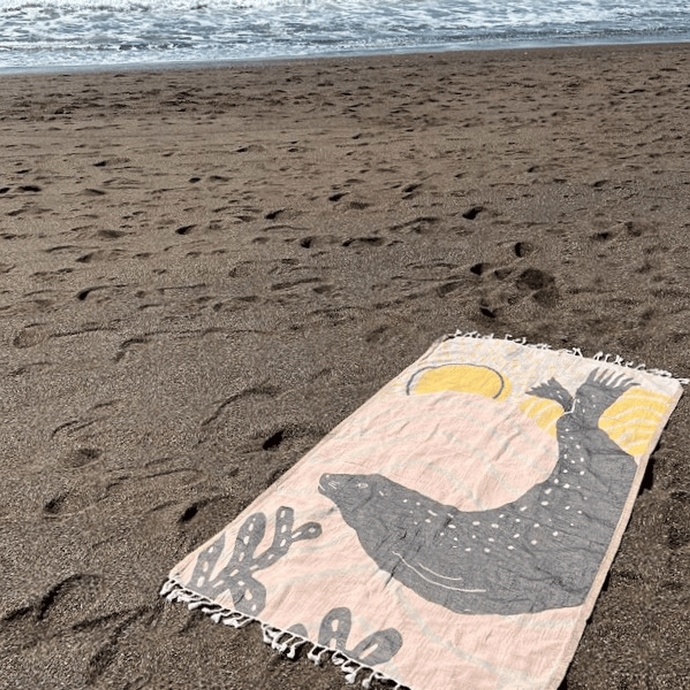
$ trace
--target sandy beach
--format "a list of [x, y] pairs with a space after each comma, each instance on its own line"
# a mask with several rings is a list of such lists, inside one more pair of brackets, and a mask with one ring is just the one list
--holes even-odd
[[[158, 597], [160, 586], [175, 563], [222, 528], [335, 426], [443, 335], [457, 329], [526, 338], [531, 343], [621, 354], [625, 359], [690, 377], [690, 48], [670, 44], [404, 55], [238, 65], [181, 70], [30, 74], [0, 77], [0, 571], [0, 688], [322, 690], [348, 687], [338, 669], [283, 659], [263, 645], [257, 624], [237, 631]], [[687, 455], [690, 404], [685, 396], [675, 411], [654, 454], [615, 562], [561, 690], [678, 690], [690, 684], [690, 476]]]

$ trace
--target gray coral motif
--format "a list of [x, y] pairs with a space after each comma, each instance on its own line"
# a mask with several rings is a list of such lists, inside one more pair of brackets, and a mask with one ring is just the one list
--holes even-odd
[[422, 597], [458, 613], [508, 615], [581, 605], [589, 592], [629, 494], [637, 466], [633, 458], [620, 447], [598, 426], [601, 415], [626, 391], [637, 384], [632, 379], [593, 370], [572, 396], [555, 378], [532, 388], [528, 394], [559, 402], [564, 412], [557, 422], [558, 456], [550, 476], [510, 503], [485, 511], [461, 511], [380, 475], [323, 474], [318, 490], [336, 504], [345, 522], [356, 531], [360, 544], [377, 566]]
[[[368, 667], [388, 662], [396, 655], [402, 646], [403, 640], [399, 631], [393, 628], [378, 631], [368, 636], [351, 649], [346, 648], [351, 629], [351, 611], [346, 607], [339, 607], [331, 610], [323, 619], [319, 630], [318, 645], [328, 649], [333, 641], [336, 650], [353, 660]], [[308, 638], [308, 632], [302, 623], [289, 627], [289, 631], [304, 638]]]
[[248, 517], [238, 532], [233, 553], [226, 565], [213, 578], [209, 577], [216, 565], [225, 545], [225, 537], [224, 533], [210, 546], [199, 554], [194, 570], [187, 586], [201, 595], [214, 599], [229, 589], [236, 610], [250, 616], [257, 616], [265, 608], [266, 590], [263, 584], [254, 577], [256, 572], [274, 565], [279, 559], [286, 555], [293, 543], [301, 540], [318, 538], [322, 532], [320, 524], [315, 522], [308, 522], [293, 531], [294, 517], [293, 508], [281, 507], [276, 512], [274, 537], [271, 546], [258, 556], [255, 552], [266, 532], [266, 518], [264, 513], [258, 512]]

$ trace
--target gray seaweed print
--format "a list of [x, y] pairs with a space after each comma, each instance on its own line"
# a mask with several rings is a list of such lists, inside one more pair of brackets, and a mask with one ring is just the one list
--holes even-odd
[[263, 512], [255, 513], [248, 517], [238, 531], [232, 556], [224, 567], [211, 579], [208, 574], [214, 570], [225, 544], [225, 533], [221, 534], [217, 540], [199, 554], [191, 577], [187, 586], [202, 595], [213, 599], [226, 591], [230, 590], [235, 609], [241, 613], [255, 617], [264, 609], [266, 600], [266, 590], [263, 584], [254, 577], [256, 571], [270, 567], [286, 554], [295, 541], [318, 538], [322, 532], [320, 524], [316, 522], [308, 522], [293, 531], [294, 517], [294, 509], [282, 506], [276, 512], [274, 537], [272, 544], [261, 554], [257, 556], [255, 552], [266, 531], [266, 518]]
[[589, 592], [629, 494], [636, 469], [634, 458], [618, 446], [598, 425], [600, 417], [624, 392], [637, 385], [631, 378], [593, 370], [572, 396], [555, 378], [535, 386], [527, 393], [557, 402], [564, 410], [557, 422], [558, 457], [551, 474], [514, 501], [485, 511], [460, 511], [380, 475], [323, 474], [318, 490], [335, 503], [346, 523], [355, 530], [361, 546], [380, 568], [422, 597], [458, 613], [507, 615], [580, 605]]
[[[351, 650], [346, 647], [351, 629], [351, 610], [346, 607], [338, 607], [330, 610], [323, 619], [319, 630], [318, 645], [328, 649], [333, 641], [335, 648], [351, 659], [369, 667], [390, 661], [398, 652], [402, 646], [403, 640], [399, 631], [394, 628], [388, 628], [371, 634], [361, 641]], [[307, 639], [309, 635], [305, 625], [297, 624], [290, 627], [288, 631]]]

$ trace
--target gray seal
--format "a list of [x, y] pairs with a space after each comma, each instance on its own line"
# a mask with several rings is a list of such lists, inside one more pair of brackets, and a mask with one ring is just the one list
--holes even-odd
[[549, 478], [533, 486], [518, 499], [494, 509], [482, 511], [461, 511], [380, 475], [325, 474], [320, 478], [319, 491], [334, 502], [346, 523], [356, 531], [361, 546], [380, 569], [427, 600], [459, 613], [508, 615], [581, 605], [590, 589], [628, 497], [636, 470], [636, 461], [597, 426], [602, 413], [626, 391], [637, 384], [630, 378], [592, 371], [573, 397], [554, 379], [533, 388], [527, 393], [558, 402], [565, 412], [557, 421], [558, 458]]

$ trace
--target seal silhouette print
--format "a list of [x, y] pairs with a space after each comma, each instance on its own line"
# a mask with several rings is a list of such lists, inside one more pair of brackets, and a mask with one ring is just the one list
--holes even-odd
[[632, 456], [614, 443], [598, 425], [601, 416], [624, 392], [637, 385], [630, 377], [593, 370], [573, 396], [554, 378], [531, 389], [527, 393], [557, 402], [564, 410], [557, 422], [558, 457], [550, 476], [510, 503], [485, 511], [460, 511], [380, 475], [323, 474], [318, 490], [334, 501], [347, 524], [354, 529], [363, 548], [382, 570], [426, 599], [459, 613], [513, 614], [580, 605], [590, 589], [630, 491], [637, 466]]
[[264, 642], [293, 659], [304, 644], [307, 658], [317, 663], [330, 657], [345, 673], [345, 680], [369, 687], [374, 679], [387, 679], [409, 689], [558, 690], [621, 540], [651, 452], [682, 393], [681, 382], [668, 374], [620, 364], [601, 355], [588, 360], [578, 351], [555, 351], [510, 340], [457, 334], [441, 339], [344, 420], [218, 533], [201, 544], [171, 571], [161, 593], [208, 614], [212, 620], [239, 628], [253, 620], [261, 624]]

